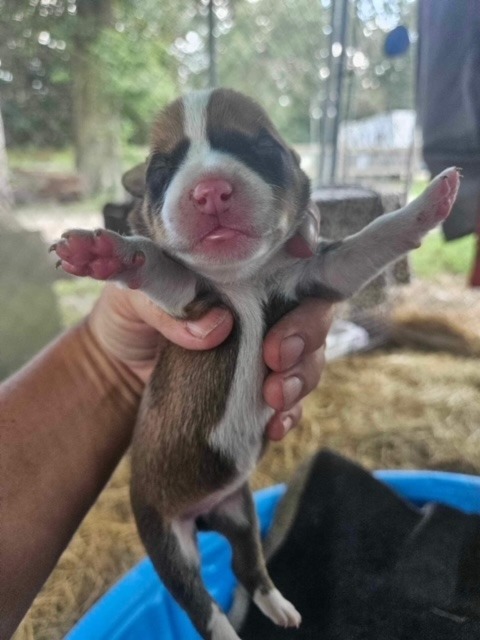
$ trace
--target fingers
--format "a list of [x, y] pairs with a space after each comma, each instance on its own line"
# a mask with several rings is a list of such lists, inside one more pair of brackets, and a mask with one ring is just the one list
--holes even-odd
[[233, 316], [229, 310], [221, 308], [210, 309], [206, 314], [196, 321], [186, 321], [176, 319], [169, 315], [143, 294], [139, 292], [131, 292], [134, 302], [134, 307], [141, 320], [159, 332], [170, 341], [175, 343], [184, 348], [194, 350], [202, 350], [214, 348], [223, 342], [231, 332], [233, 325]]
[[332, 304], [316, 299], [306, 299], [293, 311], [280, 320], [267, 334], [264, 344], [264, 360], [272, 371], [266, 378], [263, 389], [264, 399], [276, 412], [267, 426], [267, 435], [272, 440], [280, 440], [292, 428], [297, 424], [301, 417], [301, 409], [299, 401], [318, 385], [325, 363], [325, 354], [324, 343], [332, 321], [333, 309]]
[[276, 412], [267, 425], [267, 435], [270, 440], [275, 441], [279, 441], [293, 428], [298, 424], [301, 419], [302, 413], [302, 408], [300, 403], [298, 403], [287, 412]]
[[285, 372], [299, 362], [303, 357], [319, 349], [324, 343], [332, 321], [333, 308], [332, 304], [318, 299], [307, 298], [294, 310], [283, 317], [267, 334], [263, 347], [264, 359], [268, 367], [275, 372]]
[[293, 367], [281, 373], [273, 372], [268, 375], [264, 383], [263, 393], [266, 403], [277, 411], [287, 411], [291, 409], [304, 397], [318, 385], [322, 373], [325, 365], [325, 351], [323, 346], [314, 352], [305, 356]]

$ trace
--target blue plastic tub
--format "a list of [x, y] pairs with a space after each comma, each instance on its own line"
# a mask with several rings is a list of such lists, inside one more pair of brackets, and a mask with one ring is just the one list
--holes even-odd
[[[156, 575], [149, 560], [144, 560], [123, 577], [79, 622], [67, 636], [67, 640], [200, 640], [198, 635], [185, 614], [171, 597]], [[480, 513], [480, 477], [440, 472], [420, 471], [379, 471], [375, 475], [404, 497], [417, 505], [432, 501], [439, 502], [459, 508], [468, 513]], [[231, 604], [235, 580], [230, 568], [231, 554], [229, 544], [216, 533], [200, 533], [199, 538], [204, 580], [209, 590], [222, 607], [228, 609]], [[256, 493], [256, 503], [263, 534], [267, 531], [280, 498], [284, 493], [286, 487], [279, 485]]]

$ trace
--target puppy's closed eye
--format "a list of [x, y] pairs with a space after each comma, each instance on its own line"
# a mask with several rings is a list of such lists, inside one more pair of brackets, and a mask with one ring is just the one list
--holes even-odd
[[185, 158], [189, 147], [189, 141], [185, 139], [178, 144], [170, 153], [163, 153], [157, 152], [152, 154], [148, 167], [146, 176], [148, 185], [151, 195], [154, 199], [159, 199], [163, 198], [164, 194], [176, 171], [178, 170]]
[[266, 131], [262, 131], [257, 138], [255, 142], [255, 148], [260, 154], [265, 155], [279, 155], [283, 153], [283, 148], [277, 140]]
[[155, 200], [163, 198], [165, 192], [173, 176], [174, 168], [168, 158], [160, 154], [156, 154], [152, 158], [148, 167], [146, 176], [148, 188], [153, 199]]

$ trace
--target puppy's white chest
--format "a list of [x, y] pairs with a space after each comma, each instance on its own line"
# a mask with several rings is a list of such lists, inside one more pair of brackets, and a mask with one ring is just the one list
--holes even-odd
[[240, 335], [239, 346], [234, 376], [224, 415], [211, 434], [209, 442], [212, 447], [234, 461], [240, 473], [246, 473], [253, 469], [259, 457], [266, 425], [273, 412], [265, 403], [263, 399], [262, 388], [266, 370], [263, 360], [262, 349], [264, 326], [263, 299], [258, 293], [245, 286], [239, 285], [228, 289], [227, 294], [236, 312]]

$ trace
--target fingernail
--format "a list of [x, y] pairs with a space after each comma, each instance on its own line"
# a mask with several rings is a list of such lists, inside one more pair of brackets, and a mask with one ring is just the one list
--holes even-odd
[[305, 349], [305, 342], [299, 335], [286, 337], [282, 342], [280, 348], [280, 356], [282, 369], [287, 369], [296, 364], [303, 353]]
[[285, 416], [282, 420], [282, 424], [284, 432], [284, 434], [288, 433], [289, 432], [293, 425], [293, 420], [291, 416]]
[[289, 406], [294, 404], [298, 400], [302, 390], [303, 386], [303, 382], [298, 376], [292, 376], [284, 380], [283, 386], [283, 390], [284, 406], [288, 407]]
[[186, 322], [186, 328], [189, 333], [195, 337], [200, 339], [204, 339], [223, 323], [227, 317], [229, 312], [224, 309], [219, 309], [209, 313], [207, 317], [201, 319], [195, 322]]

